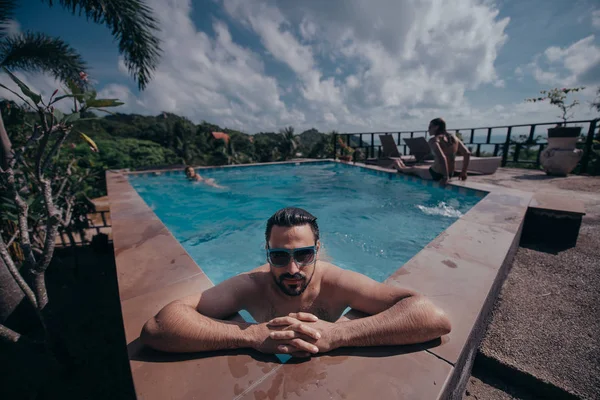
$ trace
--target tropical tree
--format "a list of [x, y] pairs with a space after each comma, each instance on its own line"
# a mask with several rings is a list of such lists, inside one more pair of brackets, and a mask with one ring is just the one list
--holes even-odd
[[598, 87], [597, 89], [596, 96], [597, 94], [596, 98], [592, 104], [591, 104], [593, 108], [595, 108], [598, 113], [600, 113], [600, 87]]
[[[58, 163], [58, 156], [65, 141], [74, 128], [74, 122], [80, 120], [87, 110], [100, 110], [122, 104], [114, 99], [96, 99], [96, 93], [87, 82], [86, 66], [78, 52], [62, 40], [40, 33], [30, 32], [9, 36], [5, 25], [11, 18], [17, 2], [2, 0], [0, 4], [0, 66], [16, 85], [12, 88], [2, 85], [4, 89], [13, 93], [38, 119], [28, 126], [25, 142], [14, 147], [0, 117], [0, 191], [8, 196], [14, 207], [17, 226], [6, 245], [4, 235], [0, 235], [0, 323], [11, 313], [24, 297], [31, 303], [43, 327], [46, 328], [44, 315], [48, 299], [45, 287], [44, 273], [53, 256], [56, 234], [61, 224], [68, 225], [73, 201], [72, 196], [60, 196], [69, 186], [73, 188], [82, 181], [61, 180], [58, 173], [71, 174], [75, 164], [70, 162], [63, 170]], [[150, 9], [143, 0], [50, 0], [42, 2], [52, 7], [57, 3], [74, 14], [86, 16], [90, 21], [108, 26], [118, 43], [119, 52], [124, 56], [125, 64], [142, 91], [146, 87], [157, 64], [160, 53], [159, 41], [155, 35], [158, 26]], [[57, 96], [58, 89], [48, 98], [44, 99], [28, 87], [14, 75], [15, 71], [40, 72], [49, 73], [66, 84], [65, 94]], [[44, 212], [41, 218], [43, 245], [37, 248], [32, 244], [29, 211], [36, 200], [41, 204]], [[15, 343], [23, 339], [22, 335], [0, 324], [0, 338]], [[69, 114], [64, 114], [55, 107], [58, 102], [72, 100], [73, 108]], [[22, 259], [14, 259], [7, 250], [13, 242], [18, 242]], [[97, 145], [81, 131], [80, 136], [97, 152]], [[45, 328], [44, 343], [49, 344], [47, 332]]]
[[[146, 5], [144, 0], [41, 0], [52, 8], [56, 2], [75, 15], [85, 15], [88, 20], [107, 26], [118, 43], [119, 52], [123, 55], [125, 64], [141, 89], [145, 89], [151, 78], [151, 74], [155, 68], [160, 55], [159, 39], [153, 33], [159, 29], [150, 7]], [[1, 0], [0, 6], [0, 65], [10, 70], [37, 71], [48, 72], [63, 81], [76, 78], [81, 71], [85, 71], [85, 64], [78, 52], [61, 39], [41, 33], [29, 32], [8, 36], [6, 23], [13, 17], [17, 2], [13, 0]]]
[[[26, 107], [35, 112], [37, 119], [26, 134], [22, 144], [12, 151], [7, 165], [0, 168], [0, 189], [12, 203], [14, 212], [12, 220], [9, 214], [3, 215], [3, 221], [18, 226], [7, 245], [0, 234], [0, 269], [5, 270], [1, 276], [6, 280], [10, 275], [13, 280], [0, 282], [3, 289], [0, 299], [0, 315], [7, 316], [24, 296], [31, 303], [44, 329], [45, 344], [52, 350], [53, 340], [47, 329], [45, 311], [48, 301], [45, 280], [45, 273], [52, 260], [57, 233], [60, 227], [69, 229], [75, 215], [80, 216], [74, 208], [78, 187], [85, 178], [85, 174], [72, 180], [76, 159], [71, 156], [66, 166], [60, 163], [59, 154], [68, 136], [75, 131], [74, 124], [88, 110], [99, 110], [124, 104], [112, 99], [97, 99], [95, 90], [82, 91], [81, 86], [71, 82], [65, 95], [55, 97], [58, 89], [47, 99], [34, 92], [9, 71], [4, 69], [19, 89], [13, 90], [5, 85], [0, 85], [22, 99]], [[6, 326], [0, 324], [0, 338], [10, 342], [18, 342], [23, 336]], [[67, 99], [73, 99], [74, 107], [69, 114], [64, 114], [55, 105]], [[8, 248], [16, 239], [20, 245], [22, 259], [10, 255]], [[98, 151], [97, 145], [84, 132], [77, 132], [93, 151]], [[31, 227], [32, 219], [37, 222]]]
[[280, 130], [280, 134], [282, 138], [281, 145], [279, 150], [281, 154], [281, 158], [284, 160], [288, 160], [294, 157], [296, 150], [298, 146], [296, 137], [294, 134], [294, 127], [290, 126]]
[[[146, 87], [157, 64], [160, 54], [159, 40], [154, 33], [159, 28], [150, 8], [141, 0], [58, 0], [61, 6], [76, 15], [85, 15], [88, 20], [108, 26], [118, 43], [119, 52], [123, 55], [125, 64], [142, 90]], [[7, 24], [13, 17], [17, 2], [13, 0], [1, 0], [0, 5], [0, 66], [12, 71], [44, 72], [49, 73], [64, 82], [77, 81], [77, 77], [86, 71], [86, 65], [79, 53], [61, 39], [41, 33], [27, 32], [15, 35], [8, 35]], [[11, 145], [0, 117], [0, 166], [6, 168], [11, 149]], [[41, 0], [52, 8], [55, 2], [51, 0]]]
[[337, 133], [336, 131], [332, 131], [331, 133], [327, 134], [320, 134], [320, 138], [318, 142], [315, 143], [307, 154], [307, 157], [312, 158], [334, 158], [334, 141], [333, 139]]
[[173, 130], [170, 135], [169, 142], [170, 142], [168, 147], [173, 149], [176, 153], [187, 165], [191, 165], [198, 156], [197, 149], [194, 145], [194, 137], [196, 132], [196, 128], [191, 122], [184, 118], [182, 118], [174, 124]]

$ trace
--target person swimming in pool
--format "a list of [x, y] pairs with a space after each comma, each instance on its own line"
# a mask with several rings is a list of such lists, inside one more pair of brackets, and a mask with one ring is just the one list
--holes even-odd
[[[211, 288], [169, 303], [144, 325], [140, 338], [142, 343], [159, 351], [172, 352], [201, 352], [225, 349], [250, 348], [269, 354], [288, 354], [294, 357], [306, 357], [344, 347], [400, 345], [426, 342], [448, 334], [451, 329], [449, 320], [444, 313], [423, 296], [413, 291], [394, 285], [377, 282], [359, 273], [343, 269], [321, 260], [319, 256], [321, 245], [317, 218], [304, 209], [290, 207], [279, 210], [267, 220], [265, 235], [266, 264], [250, 271], [234, 276]], [[241, 310], [247, 310], [257, 323], [240, 322], [228, 319]], [[367, 315], [362, 318], [350, 319], [342, 315], [347, 307]], [[232, 251], [240, 250], [232, 243]]]
[[223, 186], [218, 185], [213, 178], [204, 178], [199, 174], [191, 167], [187, 166], [185, 170], [186, 177], [191, 181], [200, 182], [204, 183], [211, 186], [218, 188], [223, 188]]
[[457, 154], [463, 156], [462, 170], [459, 175], [460, 180], [467, 180], [467, 171], [470, 160], [470, 151], [456, 136], [447, 132], [445, 121], [441, 118], [435, 118], [429, 123], [428, 132], [431, 138], [428, 142], [431, 150], [434, 156], [434, 164], [428, 169], [421, 167], [407, 167], [400, 159], [396, 160], [394, 166], [398, 171], [403, 173], [417, 176], [423, 179], [438, 181], [443, 185], [447, 184], [450, 179], [454, 174], [455, 170], [455, 158]]

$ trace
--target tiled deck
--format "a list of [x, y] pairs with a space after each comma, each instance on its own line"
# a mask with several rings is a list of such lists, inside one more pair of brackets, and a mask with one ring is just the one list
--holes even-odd
[[[518, 245], [524, 217], [533, 194], [486, 184], [465, 183], [449, 186], [450, 191], [478, 190], [485, 197], [463, 217], [457, 221], [389, 278], [387, 283], [413, 289], [424, 294], [448, 313], [454, 329], [440, 341], [420, 346], [406, 346], [385, 348], [343, 349], [302, 362], [282, 364], [273, 356], [267, 356], [251, 351], [221, 352], [208, 354], [186, 355], [161, 354], [142, 347], [138, 339], [143, 324], [170, 301], [210, 287], [212, 283], [195, 263], [127, 181], [128, 172], [108, 171], [107, 175], [116, 262], [125, 331], [136, 392], [140, 399], [228, 399], [321, 398], [364, 399], [374, 395], [379, 399], [412, 398], [416, 399], [457, 398], [461, 395], [489, 313]], [[411, 179], [381, 168], [359, 165], [372, 173], [388, 175], [392, 179]]]

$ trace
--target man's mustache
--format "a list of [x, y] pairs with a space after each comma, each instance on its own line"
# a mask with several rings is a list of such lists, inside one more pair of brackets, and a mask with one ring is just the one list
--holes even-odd
[[287, 273], [285, 273], [280, 276], [280, 281], [286, 279], [295, 279], [299, 280], [301, 279], [305, 279], [305, 277], [304, 275], [300, 273], [295, 273], [294, 275]]

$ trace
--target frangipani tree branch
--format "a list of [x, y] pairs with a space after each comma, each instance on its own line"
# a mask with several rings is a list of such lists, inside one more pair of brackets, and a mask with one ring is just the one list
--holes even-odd
[[13, 343], [17, 343], [21, 338], [20, 334], [10, 329], [5, 326], [0, 324], [0, 338], [5, 341]]
[[30, 269], [36, 262], [32, 249], [29, 236], [29, 231], [27, 218], [28, 214], [28, 205], [20, 195], [16, 186], [16, 182], [13, 168], [8, 168], [8, 170], [2, 173], [3, 175], [3, 179], [10, 195], [13, 199], [19, 210], [18, 217], [18, 224], [20, 235], [20, 245], [25, 257], [25, 266]]
[[18, 285], [32, 305], [37, 309], [38, 305], [35, 295], [31, 289], [25, 281], [17, 269], [13, 261], [3, 240], [0, 235], [0, 257], [5, 265], [6, 266]]

